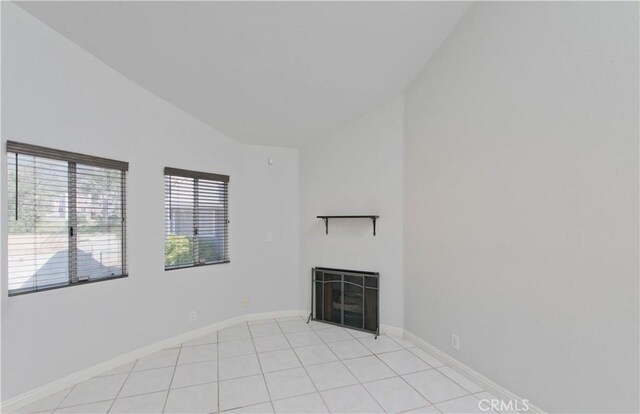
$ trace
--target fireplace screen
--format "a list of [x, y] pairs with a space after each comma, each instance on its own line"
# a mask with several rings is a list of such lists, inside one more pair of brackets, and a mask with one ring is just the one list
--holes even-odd
[[371, 332], [378, 334], [379, 326], [379, 273], [317, 267], [312, 269], [312, 312], [310, 316], [315, 320]]

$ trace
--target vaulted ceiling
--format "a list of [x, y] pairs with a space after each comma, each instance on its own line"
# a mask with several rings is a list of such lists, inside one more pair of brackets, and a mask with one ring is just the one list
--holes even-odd
[[45, 2], [19, 2], [21, 7], [133, 81], [179, 108], [235, 139], [249, 143], [289, 146], [302, 146], [306, 140], [321, 136], [402, 92], [424, 66], [469, 7], [467, 2], [92, 2]]

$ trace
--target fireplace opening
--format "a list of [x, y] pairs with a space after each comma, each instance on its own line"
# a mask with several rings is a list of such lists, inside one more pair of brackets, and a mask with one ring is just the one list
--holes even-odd
[[312, 271], [312, 309], [309, 319], [374, 333], [378, 336], [379, 330], [379, 273], [363, 271], [316, 267]]

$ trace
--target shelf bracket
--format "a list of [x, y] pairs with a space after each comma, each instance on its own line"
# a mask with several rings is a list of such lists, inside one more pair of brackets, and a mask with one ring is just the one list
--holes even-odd
[[329, 235], [328, 234], [328, 225], [329, 219], [339, 219], [368, 218], [372, 219], [373, 229], [373, 236], [377, 235], [376, 229], [377, 219], [380, 217], [376, 215], [344, 215], [342, 216], [316, 216], [323, 220], [325, 225], [325, 234]]

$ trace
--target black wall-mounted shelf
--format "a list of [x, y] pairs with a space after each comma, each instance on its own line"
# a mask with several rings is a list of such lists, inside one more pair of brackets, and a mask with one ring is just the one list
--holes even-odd
[[372, 220], [373, 226], [373, 236], [376, 236], [376, 222], [379, 217], [378, 215], [337, 215], [333, 216], [317, 216], [317, 218], [323, 219], [325, 223], [326, 234], [328, 234], [328, 223], [329, 219], [350, 219], [367, 218]]

